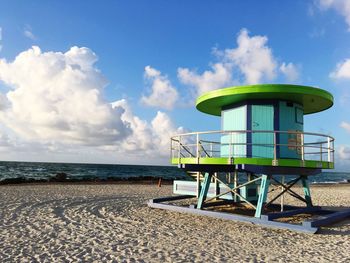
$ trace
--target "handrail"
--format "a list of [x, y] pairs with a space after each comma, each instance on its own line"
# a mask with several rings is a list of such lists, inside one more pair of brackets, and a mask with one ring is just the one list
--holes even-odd
[[[185, 151], [191, 155], [191, 157], [195, 157], [195, 156], [190, 150], [189, 151], [187, 147], [180, 142], [179, 141], [179, 145], [182, 146]], [[182, 155], [181, 151], [180, 150], [180, 155]]]
[[206, 156], [210, 157], [210, 156], [205, 149], [202, 144], [200, 140], [198, 141], [200, 142], [198, 142], [202, 149], [206, 155]]
[[170, 138], [172, 138], [182, 136], [207, 134], [226, 133], [230, 134], [231, 133], [275, 133], [294, 134], [298, 134], [311, 135], [329, 138], [333, 141], [336, 140], [331, 136], [327, 135], [318, 133], [314, 133], [297, 131], [285, 131], [273, 130], [275, 131], [267, 130], [220, 130], [216, 131], [212, 131], [196, 132], [184, 133], [175, 135]]
[[[206, 158], [217, 157], [217, 153], [221, 153], [222, 148], [219, 147], [228, 147], [228, 157], [233, 157], [237, 155], [235, 146], [263, 146], [273, 148], [273, 158], [274, 162], [283, 157], [280, 157], [280, 153], [278, 149], [285, 149], [282, 147], [288, 147], [289, 150], [294, 151], [301, 160], [311, 160], [310, 158], [318, 155], [318, 160], [332, 162], [334, 161], [334, 138], [328, 135], [316, 133], [297, 131], [282, 131], [260, 130], [221, 130], [219, 131], [195, 132], [180, 134], [171, 137], [171, 153], [172, 157], [175, 156], [174, 151], [178, 151], [176, 155], [180, 158], [185, 156], [181, 153], [182, 149], [194, 158], [203, 158], [202, 153], [204, 153]], [[262, 134], [270, 134], [274, 137], [269, 136], [265, 138], [266, 142], [248, 142], [245, 140], [249, 137], [243, 137], [244, 143], [241, 137], [234, 137], [233, 135], [245, 134], [246, 135], [255, 133]], [[287, 143], [283, 140], [288, 140], [280, 137], [283, 134], [294, 135], [293, 141]], [[202, 138], [206, 136], [219, 136], [220, 139]], [[309, 151], [312, 149], [320, 149], [317, 151]], [[172, 147], [174, 142], [176, 147]], [[224, 142], [222, 138], [226, 138]]]

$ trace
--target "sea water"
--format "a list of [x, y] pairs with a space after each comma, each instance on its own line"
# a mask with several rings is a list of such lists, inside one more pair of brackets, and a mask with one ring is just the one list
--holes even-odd
[[[0, 162], [0, 181], [11, 178], [23, 178], [31, 180], [47, 180], [53, 177], [58, 173], [67, 173], [67, 179], [83, 180], [116, 178], [123, 179], [142, 179], [142, 177], [151, 178], [161, 178], [170, 180], [175, 179], [184, 179], [188, 178], [183, 171], [175, 166], [159, 166], [137, 165], [96, 164], [83, 164], [61, 163], [50, 163], [28, 162]], [[350, 182], [350, 173], [340, 172], [324, 172], [320, 174], [308, 177], [311, 183], [339, 183]]]

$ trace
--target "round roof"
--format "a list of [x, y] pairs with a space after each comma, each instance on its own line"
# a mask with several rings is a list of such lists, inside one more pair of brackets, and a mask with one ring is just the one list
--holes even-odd
[[220, 116], [222, 108], [226, 106], [242, 102], [246, 100], [262, 100], [266, 99], [291, 101], [303, 105], [304, 110], [304, 114], [309, 114], [319, 112], [330, 108], [333, 104], [333, 98], [332, 94], [324, 90], [317, 88], [306, 86], [283, 84], [258, 84], [260, 85], [238, 86], [214, 90], [204, 94], [197, 98], [196, 107], [199, 111], [213, 115]]

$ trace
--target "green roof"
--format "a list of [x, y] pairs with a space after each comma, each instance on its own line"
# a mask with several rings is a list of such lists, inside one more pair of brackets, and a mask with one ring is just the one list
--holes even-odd
[[197, 98], [196, 107], [199, 111], [209, 114], [219, 116], [221, 115], [221, 111], [223, 107], [249, 100], [262, 100], [266, 99], [273, 100], [281, 100], [294, 102], [303, 105], [304, 114], [309, 114], [319, 112], [330, 108], [333, 104], [333, 98], [332, 94], [324, 90], [317, 88], [306, 86], [283, 84], [258, 84], [260, 85], [238, 86], [214, 90], [204, 94]]

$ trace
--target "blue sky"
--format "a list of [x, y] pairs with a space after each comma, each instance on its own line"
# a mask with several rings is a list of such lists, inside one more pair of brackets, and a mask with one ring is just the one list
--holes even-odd
[[[199, 131], [220, 129], [220, 119], [196, 112], [193, 102], [196, 96], [205, 91], [234, 84], [261, 83], [290, 83], [317, 86], [329, 91], [335, 96], [334, 108], [320, 114], [307, 116], [305, 120], [305, 131], [322, 132], [336, 137], [338, 169], [350, 169], [350, 121], [349, 112], [350, 94], [349, 90], [350, 78], [350, 38], [350, 2], [343, 0], [320, 0], [316, 1], [105, 1], [99, 4], [95, 1], [0, 1], [0, 110], [0, 156], [2, 160], [53, 161], [168, 164], [167, 138], [173, 133], [185, 130]], [[79, 66], [79, 73], [67, 70]], [[262, 61], [257, 67], [252, 61]], [[166, 98], [161, 90], [171, 95]]]

